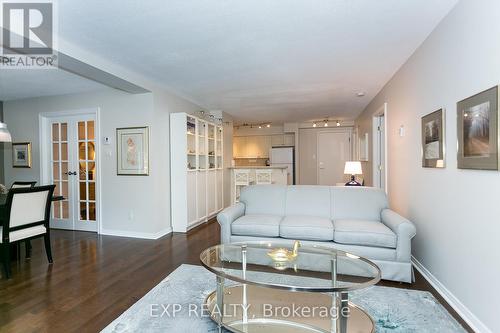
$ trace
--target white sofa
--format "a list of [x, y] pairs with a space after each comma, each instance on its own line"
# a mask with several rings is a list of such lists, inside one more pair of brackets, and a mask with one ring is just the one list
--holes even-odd
[[294, 186], [268, 185], [256, 185], [243, 188], [239, 202], [218, 214], [217, 219], [221, 227], [221, 243], [227, 243], [249, 241], [274, 241], [278, 240], [292, 244], [294, 240], [300, 240], [304, 245], [313, 244], [335, 248], [370, 259], [380, 267], [383, 279], [406, 282], [413, 282], [413, 271], [411, 261], [411, 239], [415, 236], [416, 230], [413, 223], [389, 209], [386, 194], [380, 189], [365, 187]]

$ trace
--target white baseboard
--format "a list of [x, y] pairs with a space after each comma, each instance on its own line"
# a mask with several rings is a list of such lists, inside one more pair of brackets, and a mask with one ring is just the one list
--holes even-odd
[[478, 333], [492, 333], [492, 331], [473, 314], [453, 293], [449, 290], [426, 268], [414, 257], [412, 255], [412, 262], [414, 266], [433, 287], [471, 328]]
[[172, 232], [172, 227], [171, 229], [170, 227], [155, 233], [151, 233], [137, 232], [130, 231], [116, 230], [102, 229], [100, 233], [102, 235], [116, 236], [123, 237], [137, 238], [146, 239], [157, 239], [162, 237]]

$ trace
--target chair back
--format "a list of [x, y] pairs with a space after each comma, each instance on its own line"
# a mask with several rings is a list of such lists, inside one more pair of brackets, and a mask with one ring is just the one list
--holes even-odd
[[31, 188], [35, 186], [36, 182], [37, 181], [16, 181], [11, 185], [11, 189], [20, 188]]
[[48, 185], [46, 186], [42, 186], [30, 188], [15, 188], [10, 190], [8, 194], [4, 213], [5, 217], [3, 218], [4, 224], [3, 229], [5, 238], [12, 231], [31, 227], [39, 225], [44, 225], [47, 229], [49, 226], [51, 199], [56, 185]]

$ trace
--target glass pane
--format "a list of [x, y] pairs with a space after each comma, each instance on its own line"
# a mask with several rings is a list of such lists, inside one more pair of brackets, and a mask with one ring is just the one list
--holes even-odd
[[85, 140], [85, 122], [79, 122], [78, 125], [78, 140]]
[[87, 199], [86, 190], [86, 183], [84, 182], [79, 182], [79, 190], [80, 196], [79, 200], [85, 200]]
[[59, 127], [57, 123], [53, 123], [55, 124], [52, 124], [52, 140], [55, 141], [59, 141]]
[[54, 191], [55, 195], [61, 195], [61, 182], [56, 182], [54, 183], [56, 186]]
[[62, 143], [61, 146], [61, 160], [67, 161], [68, 159], [68, 144], [66, 143]]
[[93, 140], [95, 139], [94, 128], [94, 121], [88, 121], [87, 124], [87, 140]]
[[95, 203], [93, 202], [89, 202], [89, 220], [94, 221], [96, 220], [96, 212]]
[[89, 162], [88, 165], [88, 180], [95, 180], [96, 178], [96, 170], [95, 163], [93, 162]]
[[55, 161], [59, 160], [59, 144], [55, 143], [53, 145], [53, 160]]
[[59, 162], [55, 162], [54, 164], [53, 162], [53, 180], [58, 180], [60, 179], [59, 166]]
[[63, 201], [62, 204], [62, 218], [66, 219], [69, 218], [69, 202], [67, 201]]
[[63, 180], [68, 180], [68, 163], [66, 162], [62, 162], [61, 165], [61, 176]]
[[87, 146], [88, 152], [87, 156], [88, 160], [95, 160], [95, 144], [92, 142], [88, 142], [88, 148]]
[[87, 220], [87, 203], [85, 202], [80, 202], [80, 220]]
[[82, 180], [86, 180], [86, 162], [80, 162], [79, 165], [79, 179]]
[[61, 204], [60, 202], [54, 202], [53, 205], [53, 217], [56, 218], [60, 218], [61, 216], [60, 210]]
[[86, 160], [85, 149], [85, 142], [81, 142], [77, 145], [79, 146], [79, 160]]
[[62, 192], [62, 196], [65, 196], [63, 197], [68, 198], [68, 182], [62, 182], [62, 187], [61, 185]]
[[96, 200], [95, 195], [95, 183], [91, 182], [89, 183], [88, 184], [89, 196], [89, 200], [93, 200], [94, 201]]
[[67, 125], [66, 123], [62, 123], [61, 126], [61, 141], [67, 141]]

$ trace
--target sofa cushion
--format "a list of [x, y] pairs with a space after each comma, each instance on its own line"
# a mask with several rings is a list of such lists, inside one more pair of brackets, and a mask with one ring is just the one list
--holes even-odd
[[279, 231], [280, 221], [282, 220], [282, 216], [259, 214], [252, 214], [243, 216], [235, 220], [231, 225], [232, 234], [235, 235], [253, 236], [270, 237], [279, 237]]
[[369, 220], [334, 220], [334, 242], [344, 244], [381, 247], [392, 248], [396, 248], [397, 237], [389, 228], [379, 221]]
[[281, 216], [285, 216], [285, 203], [287, 186], [278, 185], [251, 185], [251, 186], [242, 187], [239, 201], [245, 204], [245, 215], [262, 214]]
[[386, 193], [382, 190], [377, 188], [349, 186], [331, 187], [332, 203], [332, 212], [331, 216], [332, 220], [348, 219], [367, 220], [373, 220], [377, 221], [381, 220], [381, 211], [386, 208], [388, 208], [388, 205]]
[[332, 221], [328, 218], [309, 216], [285, 216], [280, 224], [280, 237], [291, 239], [301, 240], [333, 241], [333, 230], [334, 230]]
[[330, 219], [331, 215], [330, 187], [326, 186], [316, 186], [301, 185], [297, 186], [288, 186], [286, 197], [286, 201], [285, 216], [292, 216], [297, 215], [304, 216], [316, 216]]

